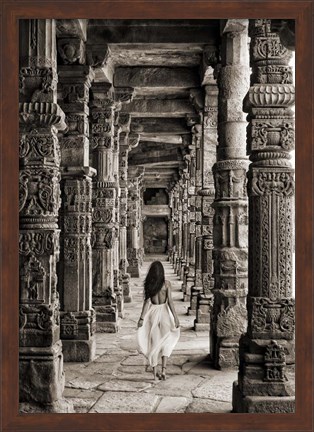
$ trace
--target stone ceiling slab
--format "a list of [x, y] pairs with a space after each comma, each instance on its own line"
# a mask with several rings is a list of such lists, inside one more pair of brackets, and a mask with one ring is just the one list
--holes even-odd
[[132, 114], [132, 118], [139, 117], [167, 117], [169, 118], [184, 117], [188, 114], [195, 114], [196, 112], [190, 101], [186, 99], [166, 99], [146, 98], [144, 99], [134, 99], [131, 103], [123, 105], [123, 112]]
[[151, 44], [109, 44], [110, 55], [113, 63], [117, 66], [168, 66], [179, 67], [181, 66], [188, 67], [200, 65], [202, 60], [203, 45], [197, 44]]
[[176, 135], [189, 134], [191, 130], [187, 127], [185, 119], [175, 118], [136, 118], [132, 120], [131, 127], [131, 131], [137, 133], [141, 134], [141, 139], [150, 134], [155, 136], [156, 135]]
[[219, 34], [219, 20], [106, 20], [96, 19], [94, 20], [89, 20], [88, 27], [88, 39], [94, 43], [99, 43], [103, 42], [108, 43], [180, 43], [215, 43]]
[[129, 86], [135, 88], [157, 88], [166, 89], [169, 87], [173, 89], [178, 88], [193, 88], [201, 86], [198, 68], [170, 67], [118, 67], [115, 69], [114, 80], [114, 86], [119, 87], [124, 87]]

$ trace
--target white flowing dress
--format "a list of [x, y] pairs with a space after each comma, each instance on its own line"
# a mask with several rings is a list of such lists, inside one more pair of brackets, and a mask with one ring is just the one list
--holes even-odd
[[168, 297], [166, 302], [161, 304], [155, 304], [151, 303], [143, 321], [143, 325], [137, 329], [137, 339], [140, 352], [144, 354], [152, 367], [157, 366], [159, 360], [161, 356], [170, 356], [180, 337], [180, 328], [176, 328], [174, 318], [168, 304]]

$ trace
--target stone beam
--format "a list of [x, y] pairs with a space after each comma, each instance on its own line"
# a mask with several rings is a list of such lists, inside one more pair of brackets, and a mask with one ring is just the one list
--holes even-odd
[[143, 206], [143, 210], [142, 212], [143, 216], [170, 216], [170, 209], [168, 205], [145, 205]]
[[180, 155], [176, 152], [165, 153], [164, 151], [155, 151], [151, 153], [153, 154], [146, 154], [148, 153], [134, 155], [129, 161], [129, 165], [134, 165], [138, 164], [142, 165], [153, 164], [164, 162], [176, 162], [181, 160]]
[[[181, 136], [179, 135], [174, 135], [168, 134], [170, 135], [163, 134], [162, 136], [158, 135], [152, 135], [146, 136], [141, 138], [141, 143], [155, 143], [153, 142], [160, 143], [164, 143], [168, 144], [181, 145], [183, 144], [183, 140]], [[186, 137], [186, 135], [183, 136]]]
[[168, 87], [176, 89], [184, 88], [192, 88], [200, 86], [200, 79], [198, 71], [198, 68], [190, 68], [180, 67], [176, 68], [170, 67], [117, 67], [114, 76], [114, 87], [129, 86], [136, 88], [163, 88], [167, 89]]
[[132, 120], [131, 127], [132, 132], [140, 133], [142, 138], [143, 136], [148, 134], [153, 135], [168, 135], [170, 134], [175, 135], [179, 135], [186, 134], [190, 133], [190, 129], [186, 125], [185, 120], [181, 119], [175, 119], [167, 118], [163, 119], [157, 118], [137, 118]]
[[[203, 53], [203, 44], [159, 44], [154, 44], [150, 43], [148, 44], [109, 44], [110, 49], [113, 61], [116, 66], [152, 66], [173, 66], [177, 67], [181, 66], [188, 67], [200, 65]], [[103, 42], [100, 46], [104, 46]]]
[[132, 118], [139, 117], [166, 117], [171, 118], [184, 117], [188, 114], [195, 114], [195, 110], [189, 100], [183, 99], [162, 99], [151, 98], [147, 99], [135, 99], [129, 104], [122, 107], [124, 112], [132, 114]]
[[[166, 179], [162, 179], [158, 181], [158, 187], [163, 188], [168, 188], [172, 180], [172, 178], [168, 178]], [[157, 183], [156, 180], [146, 180], [144, 177], [144, 187], [149, 188], [157, 187], [156, 186]]]
[[163, 142], [159, 142], [143, 141], [141, 140], [138, 147], [137, 146], [136, 150], [132, 151], [132, 156], [138, 153], [140, 154], [145, 153], [150, 153], [156, 151], [170, 152], [168, 151], [176, 152], [181, 151], [182, 154], [183, 147], [182, 149], [182, 144], [180, 145], [171, 143]]
[[206, 44], [211, 43], [215, 43], [219, 33], [219, 20], [152, 20], [128, 20], [127, 25], [125, 20], [111, 20], [96, 19], [89, 20], [88, 31], [88, 36], [94, 44], [104, 42], [109, 43], [150, 43], [181, 43], [201, 43]]

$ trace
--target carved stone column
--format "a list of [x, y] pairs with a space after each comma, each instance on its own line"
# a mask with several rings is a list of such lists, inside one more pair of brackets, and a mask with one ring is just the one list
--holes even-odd
[[294, 183], [294, 171], [290, 163], [290, 151], [294, 149], [294, 124], [293, 113], [289, 106], [294, 104], [295, 95], [291, 67], [287, 65], [291, 54], [281, 43], [279, 36], [271, 31], [270, 20], [260, 20], [250, 21], [251, 53], [251, 86], [246, 99], [246, 109], [249, 113], [248, 148], [251, 162], [248, 175], [249, 207], [249, 262], [248, 329], [246, 335], [240, 340], [240, 358], [239, 381], [235, 383], [233, 397], [233, 411], [238, 412], [286, 413], [295, 411], [294, 391], [285, 374], [286, 366], [294, 363], [294, 347], [295, 313], [294, 300], [292, 296], [292, 265], [294, 234], [293, 218]]
[[202, 153], [201, 149], [202, 137], [202, 115], [200, 112], [200, 122], [195, 124], [192, 128], [192, 142], [195, 147], [196, 156], [195, 159], [195, 273], [194, 284], [191, 288], [190, 305], [188, 309], [188, 314], [195, 314], [197, 307], [197, 299], [199, 294], [202, 290], [203, 283], [202, 278], [202, 246], [203, 242], [202, 237], [202, 198], [199, 193], [202, 188]]
[[188, 184], [189, 180], [188, 163], [187, 166], [183, 171], [181, 176], [182, 182], [181, 186], [182, 190], [182, 248], [181, 259], [180, 272], [179, 276], [182, 281], [183, 279], [183, 285], [188, 273], [189, 251], [189, 201]]
[[214, 79], [213, 74], [211, 74], [210, 80], [207, 76], [207, 83], [204, 87], [205, 93], [205, 98], [203, 122], [203, 137], [201, 145], [202, 157], [202, 188], [199, 192], [202, 198], [202, 259], [202, 280], [203, 290], [198, 296], [197, 300], [196, 317], [194, 324], [195, 330], [209, 330], [210, 316], [213, 304], [213, 289], [214, 285], [212, 251], [213, 253], [213, 219], [214, 211], [212, 207], [215, 195], [214, 182], [212, 171], [213, 166], [216, 161], [217, 133], [218, 97], [218, 89]]
[[120, 223], [120, 196], [121, 192], [119, 182], [120, 177], [119, 174], [119, 157], [120, 135], [121, 130], [120, 119], [124, 116], [119, 113], [120, 105], [121, 104], [115, 103], [115, 110], [114, 135], [112, 154], [112, 167], [114, 182], [116, 190], [115, 203], [115, 217], [113, 245], [113, 270], [114, 290], [116, 297], [119, 317], [124, 318], [124, 300], [122, 288], [122, 278], [120, 275], [119, 265], [120, 261], [119, 252]]
[[56, 43], [55, 20], [37, 20], [20, 20], [20, 97], [19, 111], [20, 127], [19, 158], [20, 163], [19, 182], [19, 202], [20, 220], [19, 243], [19, 279], [20, 284], [19, 335], [19, 400], [23, 402], [45, 405], [48, 411], [66, 412], [60, 403], [64, 387], [63, 357], [60, 336], [59, 296], [57, 289], [56, 265], [59, 258], [59, 240], [58, 213], [60, 206], [60, 150], [57, 132], [65, 128], [64, 113], [57, 104], [56, 82], [57, 83], [55, 48]]
[[[58, 67], [59, 77], [59, 103], [66, 115], [67, 130], [60, 137], [62, 175], [61, 238], [61, 247], [58, 284], [60, 293], [61, 313], [61, 332], [64, 360], [73, 362], [78, 361], [86, 362], [93, 360], [96, 349], [96, 344], [94, 336], [95, 328], [95, 314], [92, 308], [92, 267], [91, 244], [92, 194], [92, 176], [96, 173], [89, 165], [89, 133], [88, 114], [89, 89], [95, 74], [90, 67], [77, 63], [84, 63], [85, 52], [84, 41], [78, 37], [67, 37], [66, 35], [58, 38], [58, 52], [63, 64]], [[76, 56], [72, 55], [76, 50]]]
[[129, 167], [128, 178], [128, 228], [127, 251], [128, 271], [132, 277], [139, 277], [140, 261], [140, 253], [139, 230], [141, 219], [141, 211], [140, 188], [140, 181], [143, 174], [143, 169], [136, 167]]
[[116, 216], [116, 202], [117, 186], [115, 181], [113, 159], [114, 131], [114, 109], [115, 105], [110, 85], [103, 83], [94, 83], [91, 90], [91, 99], [90, 103], [91, 113], [91, 139], [93, 151], [93, 163], [97, 171], [93, 186], [93, 223], [92, 236], [93, 258], [93, 305], [96, 311], [96, 325], [97, 331], [108, 332], [116, 332], [119, 328], [117, 297], [114, 288], [114, 247]]
[[117, 267], [119, 275], [117, 279], [122, 291], [123, 302], [127, 303], [131, 302], [132, 298], [130, 288], [130, 276], [127, 272], [128, 263], [127, 260], [127, 203], [128, 191], [127, 187], [128, 169], [128, 153], [130, 149], [129, 144], [129, 136], [131, 120], [131, 116], [123, 111], [124, 104], [128, 104], [132, 100], [134, 91], [130, 86], [125, 88], [116, 88], [114, 92], [116, 102], [122, 106], [117, 119], [117, 128], [116, 138], [119, 142], [115, 142], [114, 151], [114, 170], [117, 175], [117, 182], [119, 185], [119, 194], [116, 205], [118, 211], [118, 215], [117, 219], [118, 223], [116, 240], [117, 246], [116, 256], [118, 260]]
[[179, 241], [179, 222], [178, 201], [178, 183], [176, 183], [173, 188], [172, 190], [171, 211], [171, 215], [173, 222], [173, 238], [172, 259], [172, 263], [174, 271], [174, 273], [176, 273], [176, 269], [178, 257]]
[[195, 193], [195, 145], [190, 145], [189, 147], [190, 153], [184, 157], [187, 161], [188, 171], [188, 175], [186, 187], [188, 196], [187, 231], [187, 260], [182, 287], [184, 301], [190, 301], [191, 293], [191, 288], [194, 283], [195, 277], [195, 202], [196, 198]]
[[120, 259], [119, 266], [122, 279], [123, 294], [124, 300], [127, 303], [132, 302], [132, 297], [129, 282], [130, 276], [127, 272], [128, 263], [127, 258], [127, 222], [128, 200], [127, 175], [128, 167], [128, 153], [129, 149], [127, 140], [128, 134], [126, 133], [121, 133], [120, 138], [119, 170], [120, 180], [120, 225], [119, 248]]
[[176, 273], [179, 278], [181, 275], [181, 265], [183, 257], [182, 258], [183, 250], [183, 195], [182, 178], [180, 178], [178, 182], [178, 200], [177, 204], [178, 218], [178, 254], [176, 262]]
[[119, 202], [120, 209], [119, 232], [119, 267], [121, 278], [124, 302], [128, 303], [132, 301], [132, 297], [130, 289], [130, 276], [127, 272], [128, 263], [127, 258], [127, 223], [128, 201], [128, 189], [127, 185], [128, 167], [128, 158], [129, 146], [128, 142], [129, 128], [124, 125], [125, 131], [122, 131], [120, 135], [119, 158], [119, 173], [120, 195], [120, 204]]
[[174, 229], [173, 208], [173, 191], [170, 185], [167, 189], [167, 191], [169, 198], [169, 202], [170, 214], [167, 219], [167, 231], [168, 229], [167, 249], [168, 259], [171, 264], [173, 263], [173, 258], [174, 238]]
[[221, 62], [221, 69], [218, 77], [219, 93], [219, 121], [218, 130], [219, 142], [217, 154], [217, 162], [214, 166], [213, 170], [215, 182], [215, 200], [213, 206], [215, 210], [213, 239], [214, 249], [213, 253], [214, 265], [214, 304], [211, 319], [211, 346], [210, 351], [215, 367], [220, 368], [234, 367], [238, 365], [238, 342], [241, 335], [246, 331], [247, 321], [247, 314], [245, 305], [247, 289], [247, 260], [248, 256], [247, 247], [247, 209], [246, 172], [248, 164], [245, 154], [246, 121], [242, 109], [243, 99], [249, 87], [249, 61], [247, 27], [247, 20], [227, 20], [222, 35]]

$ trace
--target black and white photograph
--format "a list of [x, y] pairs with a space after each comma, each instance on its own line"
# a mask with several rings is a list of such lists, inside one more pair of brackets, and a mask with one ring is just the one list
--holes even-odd
[[295, 19], [98, 19], [19, 19], [19, 271], [19, 412], [23, 414], [44, 413], [249, 413], [276, 414], [295, 412], [295, 88]]

